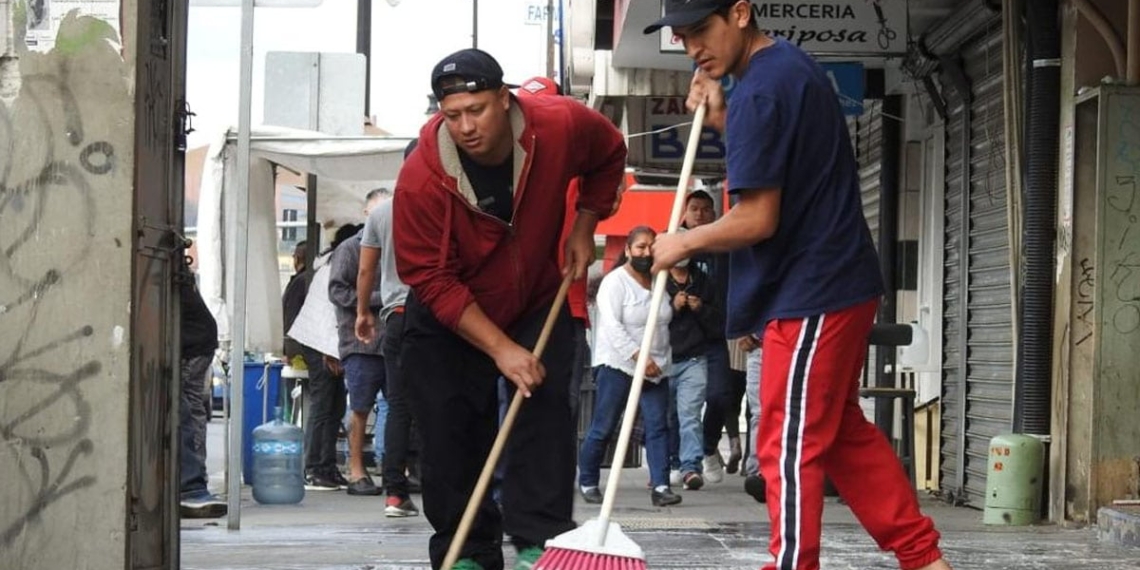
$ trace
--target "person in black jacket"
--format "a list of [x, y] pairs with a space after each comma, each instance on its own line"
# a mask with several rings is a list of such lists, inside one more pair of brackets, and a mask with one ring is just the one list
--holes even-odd
[[[300, 241], [295, 246], [293, 253], [294, 274], [290, 278], [282, 296], [284, 333], [289, 331], [298, 315], [303, 307], [312, 273], [306, 263], [307, 241]], [[292, 364], [295, 358], [303, 356], [302, 351], [302, 345], [286, 335], [284, 339], [283, 352], [287, 361]]]
[[674, 316], [669, 325], [670, 342], [674, 361], [669, 372], [671, 396], [669, 410], [671, 467], [679, 472], [685, 490], [698, 490], [704, 485], [703, 470], [704, 451], [701, 412], [705, 402], [709, 371], [706, 351], [711, 339], [722, 338], [723, 315], [707, 275], [688, 261], [682, 261], [670, 270], [666, 291], [671, 300]]
[[[720, 314], [720, 321], [708, 337], [705, 353], [707, 364], [706, 402], [703, 421], [703, 440], [704, 451], [703, 474], [706, 483], [718, 483], [722, 481], [726, 467], [718, 448], [722, 430], [728, 431], [731, 451], [728, 473], [735, 472], [742, 454], [736, 420], [739, 413], [739, 405], [745, 389], [745, 383], [738, 375], [734, 376], [730, 367], [728, 344], [725, 340], [725, 317], [723, 309]], [[702, 253], [691, 256], [691, 265], [706, 276], [709, 284], [708, 299], [722, 309], [727, 305], [728, 265], [728, 255], [723, 253]], [[686, 197], [682, 227], [690, 230], [714, 222], [717, 218], [716, 207], [712, 195], [704, 190], [695, 190]]]
[[206, 382], [215, 351], [218, 346], [216, 322], [206, 306], [197, 288], [188, 260], [182, 272], [178, 275], [181, 311], [180, 424], [180, 513], [183, 518], [217, 518], [227, 514], [227, 505], [209, 492], [207, 486], [208, 478], [206, 468], [206, 432], [210, 409], [206, 404]]

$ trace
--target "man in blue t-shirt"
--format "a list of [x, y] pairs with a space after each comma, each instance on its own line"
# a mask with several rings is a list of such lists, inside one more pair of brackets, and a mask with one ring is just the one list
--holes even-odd
[[[912, 488], [888, 441], [864, 416], [858, 404], [858, 384], [869, 333], [883, 289], [877, 255], [862, 213], [856, 163], [839, 102], [825, 73], [806, 53], [788, 42], [762, 33], [749, 0], [665, 0], [665, 16], [644, 31], [650, 34], [667, 25], [697, 65], [688, 100], [690, 109], [707, 102], [707, 124], [725, 133], [727, 144], [727, 187], [738, 201], [722, 219], [680, 234], [658, 236], [654, 246], [655, 272], [700, 252], [730, 252], [727, 336], [760, 335], [763, 347], [760, 421], [757, 450], [767, 492], [774, 562], [765, 569], [818, 570], [824, 477], [828, 476], [881, 548], [893, 551], [904, 570], [946, 570], [932, 520], [921, 514]], [[719, 79], [730, 74], [738, 80], [730, 105], [726, 105]]]

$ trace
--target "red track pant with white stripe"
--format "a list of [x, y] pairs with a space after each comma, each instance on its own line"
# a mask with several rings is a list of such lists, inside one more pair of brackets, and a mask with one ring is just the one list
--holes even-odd
[[846, 309], [814, 317], [771, 320], [764, 331], [761, 391], [761, 416], [757, 447], [761, 472], [767, 483], [767, 502], [772, 530], [770, 549], [776, 561], [765, 570], [819, 570], [820, 539], [825, 474], [833, 483], [843, 499], [882, 549], [894, 552], [903, 570], [919, 568], [942, 558], [938, 546], [939, 536], [931, 520], [920, 513], [915, 493], [890, 444], [876, 426], [866, 420], [858, 400], [859, 377], [867, 351], [867, 338], [878, 305], [875, 299]]

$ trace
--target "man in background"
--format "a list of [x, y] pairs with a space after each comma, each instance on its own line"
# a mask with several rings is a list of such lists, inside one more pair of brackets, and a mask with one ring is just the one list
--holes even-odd
[[[382, 346], [387, 372], [387, 396], [389, 403], [389, 413], [384, 435], [386, 451], [383, 467], [384, 482], [387, 493], [385, 515], [389, 517], [416, 516], [419, 511], [409, 494], [413, 491], [409, 478], [418, 459], [412, 451], [412, 443], [415, 426], [410, 410], [409, 387], [400, 362], [404, 331], [404, 314], [408, 288], [400, 279], [396, 269], [396, 256], [393, 244], [392, 219], [392, 200], [387, 200], [379, 204], [368, 216], [362, 238], [360, 269], [357, 278], [358, 303], [356, 313], [356, 332], [359, 339], [368, 343], [377, 336], [377, 317], [383, 328]], [[381, 305], [378, 315], [371, 305], [365, 303], [361, 292], [373, 290], [378, 281]], [[405, 159], [412, 153], [417, 143], [414, 139], [405, 150]]]
[[176, 276], [179, 288], [181, 311], [181, 372], [179, 408], [180, 416], [179, 430], [180, 434], [180, 513], [183, 518], [218, 518], [227, 514], [227, 504], [210, 493], [207, 488], [208, 478], [206, 467], [206, 434], [209, 417], [205, 386], [218, 343], [217, 325], [197, 288], [188, 259]]
[[[360, 265], [362, 228], [345, 240], [335, 249], [330, 259], [330, 270], [328, 292], [329, 300], [335, 305], [340, 359], [343, 367], [351, 414], [348, 434], [349, 452], [349, 484], [346, 492], [351, 495], [378, 495], [382, 493], [365, 470], [363, 452], [367, 421], [379, 397], [386, 391], [385, 360], [382, 356], [380, 338], [374, 338], [366, 342], [358, 339], [354, 331], [358, 304], [357, 279]], [[374, 433], [376, 463], [381, 464], [386, 443], [384, 438], [386, 419], [378, 413]], [[364, 210], [366, 216], [379, 204], [390, 199], [390, 192], [386, 189], [375, 189], [368, 193]], [[379, 287], [374, 287], [370, 290], [361, 291], [359, 302], [366, 304], [370, 310], [379, 310], [382, 302]]]

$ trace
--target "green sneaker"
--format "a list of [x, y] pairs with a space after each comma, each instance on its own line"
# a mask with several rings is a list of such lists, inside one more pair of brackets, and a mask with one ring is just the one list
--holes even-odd
[[513, 570], [531, 570], [544, 553], [544, 549], [537, 546], [531, 546], [523, 549], [518, 552], [517, 559]]
[[452, 570], [485, 570], [479, 563], [471, 559], [465, 558], [457, 561], [451, 567]]

